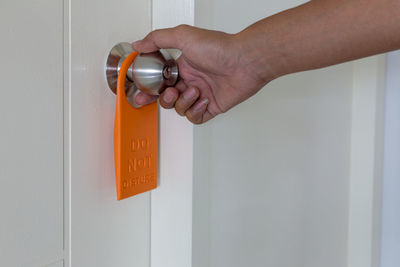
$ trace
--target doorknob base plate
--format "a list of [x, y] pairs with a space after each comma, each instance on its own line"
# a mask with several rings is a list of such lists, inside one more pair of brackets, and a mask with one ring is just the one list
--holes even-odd
[[[116, 95], [118, 74], [121, 66], [123, 62], [126, 58], [129, 55], [134, 51], [130, 43], [126, 42], [122, 42], [114, 46], [109, 53], [106, 63], [105, 70], [106, 79], [109, 87], [114, 94]], [[136, 86], [133, 81], [126, 77], [125, 84], [125, 90], [128, 102], [134, 107], [137, 108], [142, 107], [136, 103], [135, 99], [136, 95], [140, 92]]]

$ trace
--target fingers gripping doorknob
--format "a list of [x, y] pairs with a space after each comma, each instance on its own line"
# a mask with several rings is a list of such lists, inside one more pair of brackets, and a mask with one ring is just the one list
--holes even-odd
[[[161, 50], [156, 52], [141, 54], [138, 55], [128, 70], [125, 82], [125, 88], [127, 99], [132, 106], [138, 108], [140, 107], [135, 100], [136, 95], [141, 91], [151, 95], [159, 95], [168, 87], [174, 86], [178, 80], [178, 66], [176, 62], [167, 51]], [[122, 64], [126, 57], [134, 51], [130, 43], [123, 42], [116, 45], [112, 48], [108, 56], [105, 69], [107, 82], [111, 90], [116, 93], [118, 73]]]

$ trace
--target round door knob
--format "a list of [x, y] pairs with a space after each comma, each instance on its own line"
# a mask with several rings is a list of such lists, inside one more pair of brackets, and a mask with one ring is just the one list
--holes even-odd
[[139, 54], [132, 65], [127, 75], [129, 79], [133, 81], [138, 88], [142, 91], [147, 93], [151, 95], [160, 95], [167, 87], [174, 86], [178, 79], [178, 67], [175, 61], [169, 54], [164, 51], [162, 52], [158, 51], [150, 53], [143, 54]]
[[[142, 91], [151, 95], [159, 95], [168, 87], [174, 86], [177, 82], [179, 76], [177, 63], [168, 52], [164, 50], [160, 50], [152, 53], [142, 53], [137, 56], [133, 63], [129, 68], [125, 83], [125, 89], [127, 98], [129, 103], [136, 108], [141, 107], [135, 101], [136, 94]], [[134, 51], [130, 43], [119, 43], [113, 47], [108, 56], [105, 69], [106, 75], [106, 79], [111, 90], [116, 93], [118, 73], [121, 66], [126, 57]]]

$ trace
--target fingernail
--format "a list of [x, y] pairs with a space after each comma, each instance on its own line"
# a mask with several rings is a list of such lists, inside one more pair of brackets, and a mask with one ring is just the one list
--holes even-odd
[[164, 102], [165, 102], [169, 104], [173, 102], [175, 97], [175, 96], [172, 92], [168, 91], [166, 91], [163, 97]]
[[203, 98], [202, 100], [193, 107], [193, 111], [196, 112], [200, 111], [202, 109], [206, 106], [208, 105], [209, 101], [209, 99], [207, 98]]
[[197, 93], [197, 90], [194, 88], [190, 88], [184, 92], [183, 97], [186, 100], [190, 100], [196, 97]]

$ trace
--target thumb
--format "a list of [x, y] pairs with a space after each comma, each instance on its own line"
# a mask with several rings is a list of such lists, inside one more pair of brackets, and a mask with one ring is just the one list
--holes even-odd
[[181, 49], [183, 44], [181, 40], [183, 32], [189, 26], [185, 25], [181, 25], [176, 27], [156, 30], [151, 32], [142, 40], [137, 41], [132, 44], [133, 49], [139, 52], [143, 53], [147, 53], [156, 51], [160, 49], [167, 49], [172, 48], [177, 49]]

